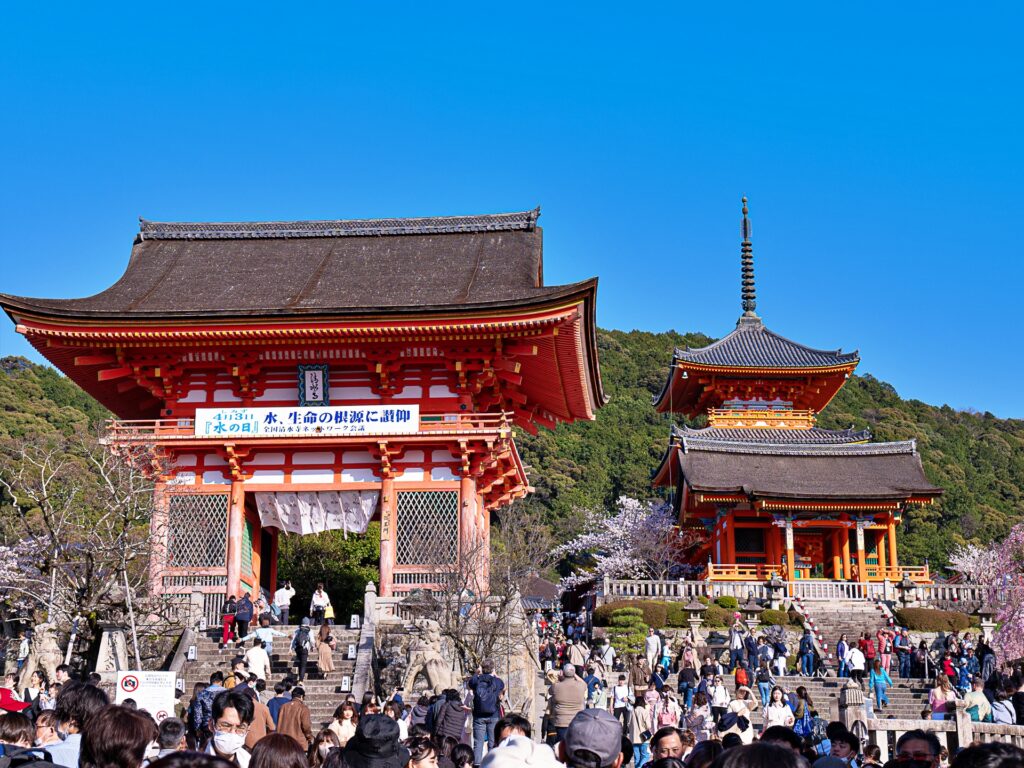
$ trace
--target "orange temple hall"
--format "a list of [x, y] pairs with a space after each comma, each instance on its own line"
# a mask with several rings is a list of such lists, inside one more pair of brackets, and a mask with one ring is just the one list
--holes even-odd
[[702, 527], [709, 535], [690, 562], [705, 568], [704, 577], [714, 580], [762, 580], [776, 574], [788, 580], [817, 578], [860, 581], [930, 580], [927, 567], [900, 567], [895, 534], [907, 505], [931, 503], [942, 491], [926, 480], [914, 440], [872, 444], [869, 431], [827, 430], [815, 426], [817, 414], [832, 400], [859, 363], [858, 354], [812, 349], [771, 332], [756, 313], [751, 228], [744, 198], [741, 247], [743, 312], [734, 331], [708, 347], [675, 350], [666, 384], [654, 403], [659, 412], [706, 418], [705, 428], [673, 427], [666, 452], [654, 478], [654, 485], [673, 489], [673, 499], [682, 527]]
[[443, 218], [247, 223], [141, 223], [125, 273], [112, 287], [90, 298], [61, 300], [0, 296], [0, 303], [39, 352], [115, 414], [107, 435], [113, 446], [145, 445], [159, 461], [151, 580], [164, 594], [204, 592], [207, 613], [216, 613], [225, 592], [275, 587], [278, 535], [343, 529], [358, 535], [373, 520], [380, 520], [382, 597], [437, 586], [446, 570], [476, 551], [478, 583], [486, 590], [490, 513], [530, 491], [513, 433], [592, 417], [604, 402], [595, 341], [596, 279], [565, 286], [544, 286], [541, 230], [535, 212]]

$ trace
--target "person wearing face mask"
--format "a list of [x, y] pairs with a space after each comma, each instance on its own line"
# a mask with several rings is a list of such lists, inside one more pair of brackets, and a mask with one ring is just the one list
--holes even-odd
[[333, 731], [328, 728], [324, 728], [315, 737], [308, 751], [307, 757], [310, 768], [321, 768], [330, 750], [336, 748], [340, 749], [341, 745], [337, 736]]
[[213, 702], [211, 724], [212, 736], [206, 750], [206, 754], [212, 754], [226, 760], [239, 768], [248, 768], [250, 756], [243, 746], [254, 715], [254, 707], [251, 698], [241, 693], [233, 691], [224, 691], [216, 696]]
[[35, 723], [35, 746], [46, 748], [61, 741], [58, 731], [58, 724], [56, 716], [53, 711], [45, 711], [40, 714]]
[[63, 740], [52, 745], [48, 750], [54, 763], [69, 768], [78, 768], [83, 734], [89, 725], [92, 718], [109, 705], [109, 698], [102, 690], [94, 686], [75, 681], [65, 683], [56, 699], [55, 713]]

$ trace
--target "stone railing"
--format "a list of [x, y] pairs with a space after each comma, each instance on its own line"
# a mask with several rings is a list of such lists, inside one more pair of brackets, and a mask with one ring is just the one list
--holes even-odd
[[[664, 580], [606, 579], [597, 586], [597, 605], [617, 600], [630, 599], [644, 599], [688, 602], [697, 597], [714, 598], [727, 595], [735, 597], [743, 603], [751, 594], [758, 600], [771, 599], [766, 580], [719, 581], [715, 580]], [[838, 599], [882, 601], [901, 605], [904, 596], [895, 581], [861, 582], [810, 579], [784, 582], [784, 590], [775, 597], [788, 598], [800, 598], [807, 601], [833, 601]], [[974, 584], [915, 584], [914, 592], [906, 594], [908, 604], [973, 611], [984, 604], [997, 605], [1006, 598], [997, 590]]]

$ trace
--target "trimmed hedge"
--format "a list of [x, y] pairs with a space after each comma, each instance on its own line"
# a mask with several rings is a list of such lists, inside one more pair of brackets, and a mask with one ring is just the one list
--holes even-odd
[[739, 605], [738, 599], [732, 596], [721, 596], [715, 599], [715, 603], [719, 606], [730, 611], [735, 611], [738, 609]]
[[689, 613], [685, 608], [685, 604], [678, 602], [671, 602], [666, 605], [667, 613], [667, 626], [675, 628], [685, 628], [689, 627]]
[[710, 604], [705, 612], [704, 621], [704, 626], [711, 628], [721, 628], [730, 627], [733, 622], [733, 612], [716, 604]]
[[760, 620], [763, 625], [777, 625], [784, 626], [790, 623], [790, 616], [787, 611], [767, 609], [761, 613]]
[[947, 632], [955, 630], [962, 631], [971, 628], [971, 617], [967, 614], [951, 611], [923, 608], [902, 608], [894, 611], [896, 623], [915, 631], [942, 631]]
[[638, 609], [641, 613], [643, 621], [648, 627], [653, 627], [657, 629], [664, 628], [667, 622], [667, 604], [663, 602], [642, 600], [625, 600], [608, 603], [594, 610], [593, 619], [594, 624], [598, 626], [610, 626], [611, 617], [614, 612], [621, 609]]

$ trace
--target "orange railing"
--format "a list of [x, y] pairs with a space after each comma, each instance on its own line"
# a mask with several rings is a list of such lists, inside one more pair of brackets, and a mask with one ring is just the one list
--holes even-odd
[[809, 428], [815, 426], [815, 411], [800, 409], [788, 410], [756, 409], [725, 409], [713, 408], [708, 410], [709, 424], [716, 427], [726, 427], [749, 428], [755, 427], [770, 428]]
[[781, 578], [786, 579], [785, 567], [778, 564], [720, 564], [708, 563], [705, 579], [713, 581], [758, 581], [770, 579], [772, 574], [776, 572]]
[[[167, 419], [132, 420], [107, 420], [106, 437], [110, 442], [148, 442], [169, 440], [204, 439], [223, 441], [222, 437], [196, 435], [194, 419], [189, 418], [171, 418]], [[417, 432], [412, 434], [444, 435], [483, 432], [510, 432], [512, 413], [492, 413], [421, 414]], [[257, 435], [237, 436], [243, 439], [263, 439], [281, 437], [281, 435]], [[339, 437], [364, 437], [370, 433], [335, 436]], [[389, 433], [374, 431], [373, 436], [384, 435]]]
[[868, 564], [865, 568], [865, 576], [868, 581], [883, 581], [900, 582], [905, 574], [915, 583], [932, 583], [928, 566], [912, 567], [881, 567]]

